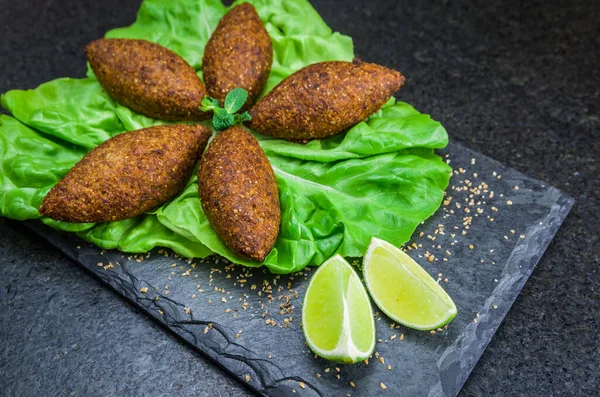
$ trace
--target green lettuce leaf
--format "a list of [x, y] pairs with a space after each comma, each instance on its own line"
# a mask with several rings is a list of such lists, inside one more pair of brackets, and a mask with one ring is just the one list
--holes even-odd
[[39, 218], [38, 208], [43, 198], [53, 185], [61, 179], [86, 152], [83, 148], [64, 142], [43, 136], [15, 119], [5, 115], [0, 115], [0, 215], [19, 220]]
[[[391, 153], [333, 163], [314, 162], [274, 155], [268, 157], [275, 172], [280, 192], [282, 219], [279, 237], [274, 248], [263, 263], [275, 273], [285, 273], [297, 271], [308, 265], [318, 265], [335, 253], [345, 256], [363, 256], [372, 235], [377, 236], [397, 245], [406, 242], [418, 224], [431, 215], [439, 206], [449, 179], [449, 167], [430, 149], [421, 149], [419, 155], [408, 153]], [[231, 252], [221, 241], [211, 227], [203, 212], [198, 195], [197, 179], [192, 182], [179, 197], [155, 212], [161, 222], [171, 229], [191, 240], [201, 242], [209, 248], [234, 262], [250, 266], [259, 266], [258, 262], [247, 260]]]
[[41, 85], [34, 90], [13, 90], [3, 95], [1, 99], [2, 106], [23, 123], [46, 134], [83, 147], [90, 150], [99, 144], [125, 130], [116, 113], [117, 103], [104, 92], [102, 86], [94, 79], [80, 79], [62, 78]]
[[314, 140], [305, 144], [289, 142], [265, 136], [258, 136], [262, 147], [268, 155], [274, 154], [308, 160], [324, 162], [332, 162], [347, 159], [362, 158], [385, 153], [390, 153], [410, 148], [444, 148], [448, 143], [447, 133], [440, 123], [431, 119], [429, 115], [420, 113], [407, 103], [397, 102], [392, 97], [386, 105], [365, 121], [360, 123], [352, 128], [345, 134], [335, 136], [320, 140]]
[[[336, 252], [346, 256], [362, 256], [371, 236], [378, 236], [398, 246], [407, 241], [418, 224], [435, 212], [439, 206], [448, 183], [450, 169], [432, 150], [447, 146], [447, 133], [440, 124], [407, 104], [391, 99], [382, 109], [344, 134], [305, 144], [297, 144], [255, 134], [275, 170], [280, 192], [282, 215], [281, 229], [275, 247], [263, 263], [273, 272], [282, 273], [297, 271], [308, 265], [318, 265]], [[263, 264], [236, 256], [219, 239], [204, 214], [198, 197], [196, 176], [192, 177], [180, 195], [151, 213], [124, 221], [101, 224], [70, 224], [41, 217], [37, 210], [45, 194], [89, 150], [118, 133], [165, 123], [139, 114], [117, 103], [106, 94], [91, 72], [83, 79], [58, 79], [44, 84], [33, 90], [13, 90], [2, 96], [2, 106], [15, 116], [0, 116], [0, 215], [16, 219], [41, 218], [44, 223], [59, 230], [72, 232], [102, 248], [134, 253], [145, 252], [155, 247], [168, 247], [187, 257], [204, 257], [214, 252], [246, 266], [259, 266]], [[286, 77], [303, 66], [326, 60], [350, 60], [354, 57], [351, 38], [333, 32], [306, 0], [252, 0], [273, 41], [274, 63], [264, 94]], [[199, 76], [204, 46], [218, 22], [228, 9], [218, 0], [145, 0], [133, 25], [108, 32], [107, 37], [141, 38], [157, 42], [177, 52], [195, 67]]]

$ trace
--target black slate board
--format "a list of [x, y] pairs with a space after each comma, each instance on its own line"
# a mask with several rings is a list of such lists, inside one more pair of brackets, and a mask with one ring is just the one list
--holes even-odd
[[36, 221], [27, 221], [27, 225], [136, 306], [221, 366], [253, 390], [268, 396], [340, 395], [367, 396], [380, 391], [381, 382], [392, 395], [431, 396], [453, 396], [457, 394], [572, 206], [573, 200], [555, 188], [503, 166], [495, 161], [457, 145], [451, 145], [442, 153], [454, 170], [446, 204], [419, 228], [410, 244], [418, 246], [409, 253], [444, 286], [458, 307], [458, 315], [447, 328], [431, 333], [411, 330], [391, 323], [385, 316], [376, 314], [377, 336], [376, 354], [369, 362], [347, 366], [337, 365], [313, 356], [304, 343], [300, 322], [301, 305], [305, 287], [312, 273], [310, 269], [295, 275], [275, 276], [263, 269], [244, 268], [215, 257], [193, 261], [176, 257], [167, 250], [158, 250], [147, 255], [130, 255], [115, 251], [103, 251], [70, 235], [53, 230]]

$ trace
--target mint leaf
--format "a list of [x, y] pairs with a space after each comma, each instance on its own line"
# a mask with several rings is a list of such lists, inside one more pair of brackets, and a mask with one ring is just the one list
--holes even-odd
[[246, 101], [248, 97], [248, 93], [245, 89], [237, 87], [230, 91], [227, 95], [224, 102], [224, 108], [229, 114], [233, 114], [240, 110]]
[[212, 111], [213, 110], [218, 107], [220, 107], [219, 101], [216, 99], [211, 97], [205, 96], [202, 101], [201, 103], [200, 110], [204, 112]]
[[241, 124], [246, 121], [250, 121], [252, 118], [250, 114], [247, 111], [241, 114], [235, 114], [235, 124]]
[[219, 131], [224, 130], [234, 125], [236, 120], [234, 115], [228, 113], [225, 109], [219, 107], [214, 109], [213, 126], [215, 130]]
[[200, 110], [205, 111], [203, 112], [213, 111], [213, 126], [215, 130], [220, 131], [228, 128], [237, 124], [240, 124], [251, 119], [250, 113], [246, 112], [242, 114], [235, 114], [244, 104], [248, 97], [248, 92], [241, 88], [235, 88], [227, 94], [224, 103], [224, 107], [222, 107], [217, 99], [207, 96], [204, 97], [201, 103]]

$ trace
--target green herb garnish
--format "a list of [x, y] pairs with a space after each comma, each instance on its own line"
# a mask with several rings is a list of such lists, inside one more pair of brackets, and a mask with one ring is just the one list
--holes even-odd
[[251, 120], [251, 116], [247, 111], [238, 115], [237, 112], [243, 107], [248, 97], [248, 92], [242, 88], [233, 88], [227, 95], [224, 101], [224, 107], [222, 107], [217, 99], [206, 96], [202, 101], [200, 108], [203, 112], [213, 111], [213, 127], [218, 131], [224, 130], [235, 125]]

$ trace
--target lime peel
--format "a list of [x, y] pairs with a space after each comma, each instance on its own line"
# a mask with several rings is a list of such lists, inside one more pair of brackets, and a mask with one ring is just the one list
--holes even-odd
[[[313, 275], [307, 288], [302, 311], [302, 320], [304, 336], [308, 345], [314, 353], [326, 359], [347, 364], [358, 362], [370, 357], [375, 347], [375, 323], [369, 297], [354, 269], [339, 255], [335, 255], [322, 264]], [[341, 322], [334, 318], [328, 323], [329, 318], [319, 318], [320, 313], [327, 312], [328, 308], [322, 306], [329, 304], [331, 309], [336, 310], [336, 298], [342, 299], [343, 311]], [[326, 339], [330, 337], [332, 333], [338, 336], [337, 342], [334, 348], [324, 348], [320, 346], [327, 343]], [[339, 295], [333, 294], [321, 296], [330, 292], [330, 288], [338, 289]], [[335, 282], [322, 283], [322, 277], [329, 279], [334, 278]], [[321, 291], [317, 289], [325, 285]], [[363, 345], [361, 349], [357, 344]]]

